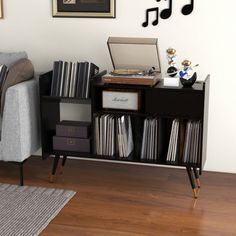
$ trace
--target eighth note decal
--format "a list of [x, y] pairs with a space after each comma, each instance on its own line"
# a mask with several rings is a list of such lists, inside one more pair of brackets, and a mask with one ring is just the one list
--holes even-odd
[[[164, 20], [169, 18], [172, 14], [172, 0], [166, 0], [164, 1], [168, 1], [169, 4], [168, 4], [167, 8], [164, 9], [160, 11], [159, 8], [160, 7], [155, 7], [147, 9], [146, 10], [145, 16], [145, 20], [142, 24], [143, 27], [147, 27], [149, 24], [149, 22], [150, 14], [155, 15], [155, 19], [154, 17], [151, 23], [154, 26], [158, 25], [159, 21], [159, 17]], [[188, 15], [192, 13], [194, 8], [194, 0], [189, 0], [190, 2], [183, 6], [181, 12], [184, 15]], [[163, 1], [161, 0], [155, 0], [158, 2]]]

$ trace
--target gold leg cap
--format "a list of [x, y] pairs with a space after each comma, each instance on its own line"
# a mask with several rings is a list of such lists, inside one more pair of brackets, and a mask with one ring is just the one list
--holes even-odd
[[193, 195], [196, 200], [198, 197], [197, 189], [193, 189]]
[[200, 188], [201, 185], [200, 180], [198, 177], [196, 180], [198, 188]]

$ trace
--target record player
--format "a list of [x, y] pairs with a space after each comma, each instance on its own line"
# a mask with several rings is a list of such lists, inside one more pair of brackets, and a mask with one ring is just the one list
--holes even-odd
[[102, 76], [102, 80], [104, 83], [127, 84], [141, 85], [154, 86], [161, 78], [161, 73], [159, 56], [158, 49], [158, 40], [155, 38], [138, 38], [116, 37], [109, 37], [107, 43], [110, 55], [114, 70], [108, 74]]

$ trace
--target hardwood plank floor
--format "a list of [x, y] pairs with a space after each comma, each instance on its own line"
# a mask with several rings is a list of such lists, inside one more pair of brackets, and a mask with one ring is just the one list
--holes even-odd
[[[116, 163], [110, 163], [76, 160], [68, 160], [63, 175], [57, 175], [54, 183], [49, 183], [48, 179], [52, 165], [52, 159], [43, 161], [38, 157], [31, 157], [25, 164], [25, 185], [61, 188], [73, 190], [77, 192], [75, 196], [62, 210], [43, 232], [43, 236], [77, 235], [116, 236], [135, 236], [146, 235], [150, 236], [181, 235], [187, 235], [214, 236], [219, 235], [230, 236], [236, 235], [236, 175], [230, 174], [204, 172], [201, 178], [202, 186], [199, 199], [195, 203], [192, 197], [192, 192], [185, 170], [145, 166], [139, 166]], [[18, 184], [18, 166], [8, 163], [0, 162], [0, 183]]]

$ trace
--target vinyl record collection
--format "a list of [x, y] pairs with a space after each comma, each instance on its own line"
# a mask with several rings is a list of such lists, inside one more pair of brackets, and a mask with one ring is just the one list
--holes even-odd
[[51, 96], [55, 96], [75, 98], [90, 98], [90, 81], [93, 76], [99, 72], [99, 68], [95, 64], [87, 62], [69, 62], [59, 60], [61, 61], [55, 61], [53, 65], [53, 70], [51, 90]]
[[168, 149], [167, 158], [166, 160], [168, 161], [172, 161], [172, 162], [176, 161], [177, 157], [178, 140], [179, 132], [179, 123], [180, 123], [179, 119], [174, 119], [172, 123], [171, 132], [169, 141], [169, 145]]
[[191, 120], [185, 121], [177, 119], [174, 119], [172, 123], [171, 131], [170, 136], [167, 156], [166, 160], [169, 162], [174, 162], [179, 161], [185, 163], [191, 163], [196, 164], [200, 162], [200, 158], [201, 152], [200, 154], [201, 146], [201, 136], [202, 125], [201, 121], [197, 121]]
[[199, 121], [188, 121], [187, 123], [185, 139], [185, 142], [183, 154], [183, 162], [186, 163], [198, 163], [199, 161], [200, 154], [201, 150], [201, 145], [202, 139], [201, 141], [202, 134], [201, 136], [202, 131], [201, 126], [201, 122]]
[[142, 160], [147, 159], [145, 160], [156, 161], [160, 158], [161, 145], [160, 143], [161, 139], [160, 134], [161, 134], [160, 130], [161, 126], [161, 120], [157, 118], [146, 118], [144, 121], [143, 135], [142, 139], [141, 158]]
[[127, 158], [132, 152], [134, 147], [131, 120], [130, 116], [122, 115], [124, 116], [115, 116], [110, 114], [106, 115], [95, 116], [94, 120], [95, 124], [94, 128], [95, 138], [94, 136], [95, 144], [95, 148], [94, 152], [98, 155], [111, 156], [117, 155], [121, 158]]
[[[149, 117], [144, 119], [143, 128], [141, 139], [140, 152], [140, 159], [144, 161], [156, 162], [179, 163], [189, 163], [196, 164], [200, 163], [202, 135], [202, 123], [198, 120], [188, 120], [174, 119], [171, 121], [166, 119], [155, 117]], [[120, 116], [109, 114], [102, 115], [96, 115], [94, 119], [94, 153], [98, 155], [111, 156], [117, 156], [120, 158], [127, 158], [132, 153], [134, 146], [131, 120], [130, 116], [126, 115]], [[169, 128], [169, 136], [165, 134]], [[168, 128], [167, 122], [169, 124]]]

